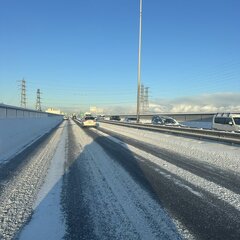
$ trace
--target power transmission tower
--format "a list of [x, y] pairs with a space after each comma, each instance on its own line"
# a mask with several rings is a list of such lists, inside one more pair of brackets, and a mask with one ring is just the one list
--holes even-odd
[[141, 84], [140, 93], [140, 107], [141, 111], [139, 112], [143, 113], [144, 111], [144, 86], [145, 85]]
[[36, 104], [36, 109], [37, 111], [41, 111], [41, 94], [40, 89], [37, 89], [37, 93]]
[[144, 114], [147, 110], [148, 112], [149, 104], [149, 87], [144, 87], [143, 83], [142, 85], [141, 83], [140, 96], [140, 105], [141, 113]]
[[26, 81], [23, 79], [21, 82], [21, 100], [20, 104], [22, 108], [26, 108]]
[[149, 93], [148, 95], [149, 91], [149, 87], [145, 87], [144, 92], [144, 111], [148, 111], [149, 107]]

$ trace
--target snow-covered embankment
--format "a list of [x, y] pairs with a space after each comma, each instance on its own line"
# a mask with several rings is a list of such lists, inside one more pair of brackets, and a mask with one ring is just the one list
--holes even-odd
[[58, 115], [54, 116], [34, 117], [25, 118], [27, 117], [21, 118], [4, 118], [0, 119], [0, 162], [8, 159], [13, 156], [27, 146], [59, 124], [62, 120], [62, 116]]

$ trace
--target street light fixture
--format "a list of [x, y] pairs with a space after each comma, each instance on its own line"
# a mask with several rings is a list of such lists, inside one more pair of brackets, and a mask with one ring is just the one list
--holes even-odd
[[138, 57], [138, 79], [137, 96], [137, 123], [139, 123], [140, 117], [140, 97], [141, 75], [141, 49], [142, 33], [142, 0], [140, 0], [140, 13], [139, 30], [139, 40]]

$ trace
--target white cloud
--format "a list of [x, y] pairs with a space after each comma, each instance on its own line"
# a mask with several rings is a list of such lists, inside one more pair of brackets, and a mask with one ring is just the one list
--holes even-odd
[[[149, 103], [149, 109], [148, 113], [179, 113], [186, 112], [190, 113], [205, 112], [240, 112], [240, 93], [217, 93], [213, 94], [204, 94], [196, 96], [188, 97], [184, 97], [172, 99], [155, 99]], [[104, 108], [104, 112], [108, 114], [136, 114], [136, 106], [117, 106], [113, 107]]]
[[159, 112], [170, 112], [168, 113], [175, 112], [173, 113], [182, 112], [240, 112], [240, 93], [216, 93], [214, 94], [205, 94], [196, 96], [179, 98], [167, 100], [168, 99], [156, 99], [150, 103], [149, 107], [149, 111], [154, 113]]
[[136, 114], [136, 107], [134, 106], [116, 106], [112, 107], [108, 107], [103, 109], [103, 112], [106, 114]]

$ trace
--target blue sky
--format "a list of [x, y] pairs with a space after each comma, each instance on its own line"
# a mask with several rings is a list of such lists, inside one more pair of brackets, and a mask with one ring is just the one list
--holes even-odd
[[[37, 88], [41, 89], [43, 106], [74, 110], [85, 110], [92, 106], [114, 110], [128, 108], [134, 109], [136, 105], [138, 47], [139, 15], [139, 0], [68, 0], [35, 0], [0, 0], [0, 102], [12, 105], [19, 105], [20, 99], [20, 89], [18, 80], [24, 78], [27, 82], [27, 91], [28, 107], [34, 108]], [[201, 106], [201, 96], [222, 96], [232, 94], [237, 102], [233, 103], [237, 110], [239, 106], [240, 82], [240, 33], [239, 29], [240, 17], [240, 0], [143, 0], [142, 53], [142, 83], [150, 89], [150, 102], [155, 106], [162, 102], [166, 104], [180, 102], [187, 97], [189, 105], [192, 99], [198, 99]], [[215, 106], [217, 100], [212, 100], [211, 104]]]

